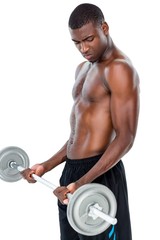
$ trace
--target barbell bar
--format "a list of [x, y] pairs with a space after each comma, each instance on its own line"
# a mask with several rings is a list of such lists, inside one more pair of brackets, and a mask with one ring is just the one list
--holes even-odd
[[[91, 236], [99, 234], [106, 230], [110, 225], [114, 225], [117, 223], [117, 219], [115, 218], [117, 210], [117, 204], [116, 199], [112, 191], [107, 187], [101, 184], [95, 183], [89, 183], [91, 184], [86, 184], [77, 189], [73, 194], [68, 193], [66, 197], [70, 200], [67, 206], [67, 217], [70, 224], [76, 231], [82, 234], [87, 236]], [[10, 182], [14, 182], [20, 180], [22, 177], [21, 172], [29, 167], [29, 158], [25, 151], [18, 147], [12, 146], [3, 149], [0, 153], [0, 178], [5, 181]], [[41, 183], [54, 191], [57, 187], [57, 186], [43, 178], [35, 174], [31, 174], [34, 180]]]

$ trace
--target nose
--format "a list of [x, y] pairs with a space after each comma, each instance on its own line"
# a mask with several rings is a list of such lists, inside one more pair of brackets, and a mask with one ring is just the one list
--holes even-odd
[[80, 52], [83, 54], [87, 52], [88, 52], [89, 48], [89, 46], [84, 42], [83, 41], [80, 45]]

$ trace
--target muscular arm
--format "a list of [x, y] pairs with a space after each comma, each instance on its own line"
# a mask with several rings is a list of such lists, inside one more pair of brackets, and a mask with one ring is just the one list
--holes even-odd
[[106, 81], [110, 89], [111, 95], [110, 109], [113, 127], [115, 131], [116, 135], [114, 139], [104, 153], [101, 158], [95, 166], [86, 174], [82, 178], [77, 181], [78, 186], [91, 182], [114, 166], [130, 149], [132, 146], [135, 138], [137, 126], [139, 109], [139, 81], [138, 76], [134, 69], [125, 62], [118, 62], [111, 66], [108, 73], [107, 69], [106, 77]]
[[45, 174], [47, 172], [51, 170], [58, 165], [65, 161], [66, 157], [67, 147], [67, 142], [59, 151], [48, 160], [40, 164], [36, 164], [30, 168], [24, 170], [26, 171], [21, 172], [23, 176], [28, 182], [32, 183], [37, 182], [33, 179], [32, 175], [33, 173], [39, 176], [41, 176]]
[[48, 160], [42, 163], [41, 164], [45, 170], [45, 172], [47, 172], [51, 170], [55, 167], [60, 164], [66, 160], [67, 152], [67, 146], [68, 140], [63, 147], [55, 154]]

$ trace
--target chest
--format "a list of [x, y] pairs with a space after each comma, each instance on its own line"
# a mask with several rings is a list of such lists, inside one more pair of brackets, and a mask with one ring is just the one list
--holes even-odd
[[109, 94], [109, 90], [106, 85], [106, 81], [105, 77], [103, 73], [104, 72], [102, 68], [94, 67], [84, 71], [82, 71], [78, 74], [77, 78], [73, 87], [73, 91], [72, 92], [74, 100], [75, 100], [80, 97], [84, 99], [84, 100], [93, 101], [97, 101], [108, 94]]

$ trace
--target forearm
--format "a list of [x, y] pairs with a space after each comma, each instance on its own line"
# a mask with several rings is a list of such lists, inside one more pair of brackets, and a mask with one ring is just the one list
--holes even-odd
[[68, 140], [63, 147], [55, 154], [49, 159], [46, 161], [40, 164], [44, 167], [46, 173], [47, 172], [51, 170], [55, 167], [57, 166], [66, 160], [67, 152], [67, 146]]

